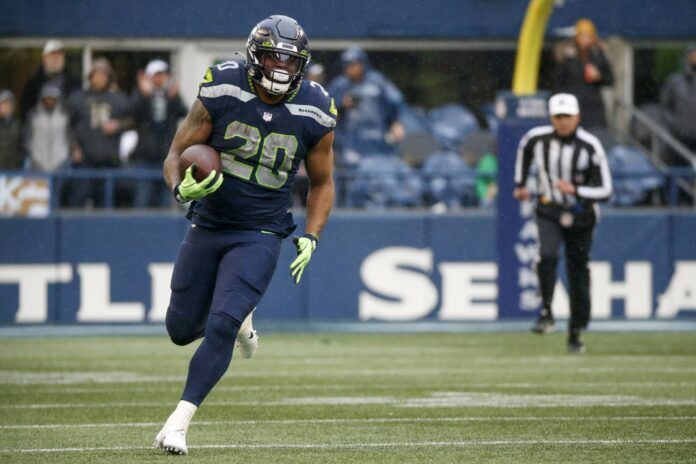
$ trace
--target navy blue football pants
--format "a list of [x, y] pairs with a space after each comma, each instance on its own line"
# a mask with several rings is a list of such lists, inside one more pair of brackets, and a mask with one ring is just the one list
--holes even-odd
[[282, 240], [281, 236], [254, 231], [242, 231], [219, 229], [210, 229], [192, 225], [180, 247], [172, 276], [171, 287], [172, 293], [166, 317], [166, 327], [172, 341], [178, 345], [186, 345], [201, 337], [205, 337], [191, 360], [186, 385], [182, 398], [198, 406], [226, 371], [231, 360], [233, 347], [240, 325], [258, 303], [268, 286], [277, 264]]

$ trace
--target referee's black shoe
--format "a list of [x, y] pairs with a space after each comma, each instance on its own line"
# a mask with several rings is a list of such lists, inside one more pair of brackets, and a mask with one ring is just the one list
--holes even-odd
[[531, 329], [532, 332], [540, 334], [546, 334], [554, 331], [555, 327], [555, 322], [553, 317], [549, 311], [545, 309], [542, 309], [539, 318], [536, 320]]
[[568, 340], [567, 347], [568, 353], [577, 353], [581, 354], [586, 352], [586, 348], [580, 337], [581, 330], [577, 329], [570, 328], [568, 334]]

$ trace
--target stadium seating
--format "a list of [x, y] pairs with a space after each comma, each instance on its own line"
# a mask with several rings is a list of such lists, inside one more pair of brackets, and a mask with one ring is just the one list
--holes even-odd
[[399, 116], [399, 120], [404, 127], [405, 132], [407, 135], [412, 134], [428, 134], [430, 131], [430, 124], [428, 118], [427, 112], [421, 107], [405, 105]]
[[473, 188], [474, 184], [475, 172], [457, 153], [449, 151], [435, 152], [427, 158], [421, 171], [424, 179], [424, 202], [426, 206], [437, 205], [443, 205], [450, 209], [455, 209], [461, 206], [472, 206], [476, 204], [476, 200]]
[[479, 130], [479, 125], [477, 120], [471, 112], [463, 106], [458, 104], [448, 104], [436, 108], [430, 111], [428, 115], [432, 134], [440, 145], [442, 149], [451, 150], [456, 150], [458, 146], [464, 140], [466, 136]]
[[615, 206], [629, 206], [642, 203], [651, 192], [664, 186], [665, 178], [650, 162], [646, 155], [639, 148], [629, 145], [617, 144], [608, 153], [608, 160], [613, 179], [614, 193], [609, 203]]
[[423, 187], [423, 183], [419, 175], [402, 160], [396, 157], [376, 156], [365, 156], [355, 171], [346, 174], [347, 187], [346, 206], [357, 208], [380, 209], [391, 207], [413, 207], [419, 205]]

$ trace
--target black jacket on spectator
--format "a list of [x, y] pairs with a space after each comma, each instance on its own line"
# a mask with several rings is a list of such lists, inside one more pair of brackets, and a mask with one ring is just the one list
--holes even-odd
[[[574, 45], [575, 53], [571, 56], [567, 56], [557, 65], [553, 93], [569, 93], [575, 95], [579, 102], [583, 128], [606, 127], [605, 111], [600, 91], [602, 86], [608, 86], [613, 84], [613, 74], [610, 66], [604, 54], [599, 46], [592, 46], [588, 53], [586, 62], [582, 60], [577, 51]], [[584, 75], [586, 63], [594, 64], [601, 74], [601, 79], [596, 82], [586, 82]]]
[[24, 155], [21, 144], [21, 139], [20, 122], [14, 117], [8, 118], [0, 118], [0, 169], [20, 169], [23, 167]]
[[64, 68], [61, 73], [54, 75], [50, 75], [46, 74], [42, 64], [34, 75], [28, 80], [21, 94], [18, 105], [18, 115], [23, 122], [30, 111], [37, 105], [40, 91], [45, 84], [49, 83], [60, 89], [63, 97], [67, 99], [72, 93], [81, 89], [81, 82], [68, 73]]
[[68, 106], [71, 119], [71, 126], [78, 143], [84, 154], [84, 160], [82, 164], [86, 167], [117, 167], [120, 163], [119, 153], [120, 139], [120, 133], [107, 135], [102, 132], [101, 125], [108, 120], [113, 119], [124, 120], [129, 117], [130, 105], [128, 98], [121, 92], [110, 90], [102, 92], [95, 92], [91, 90], [74, 93], [68, 101]]
[[166, 91], [156, 91], [147, 97], [138, 92], [134, 98], [132, 111], [138, 135], [138, 143], [131, 157], [131, 161], [158, 164], [163, 162], [177, 129], [179, 119], [185, 117], [188, 110], [178, 94], [172, 97], [168, 96]]

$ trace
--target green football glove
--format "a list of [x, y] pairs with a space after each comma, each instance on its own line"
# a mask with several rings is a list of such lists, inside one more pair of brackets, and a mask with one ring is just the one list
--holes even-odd
[[186, 203], [192, 200], [196, 200], [204, 197], [216, 191], [223, 184], [223, 175], [218, 173], [214, 170], [202, 181], [198, 182], [194, 177], [194, 172], [197, 166], [193, 164], [186, 170], [184, 178], [175, 188], [173, 193], [177, 201], [181, 203]]
[[294, 237], [293, 240], [297, 250], [297, 256], [290, 266], [291, 275], [295, 284], [299, 283], [305, 268], [309, 264], [313, 252], [316, 248], [318, 240], [313, 234], [306, 234], [300, 237]]

